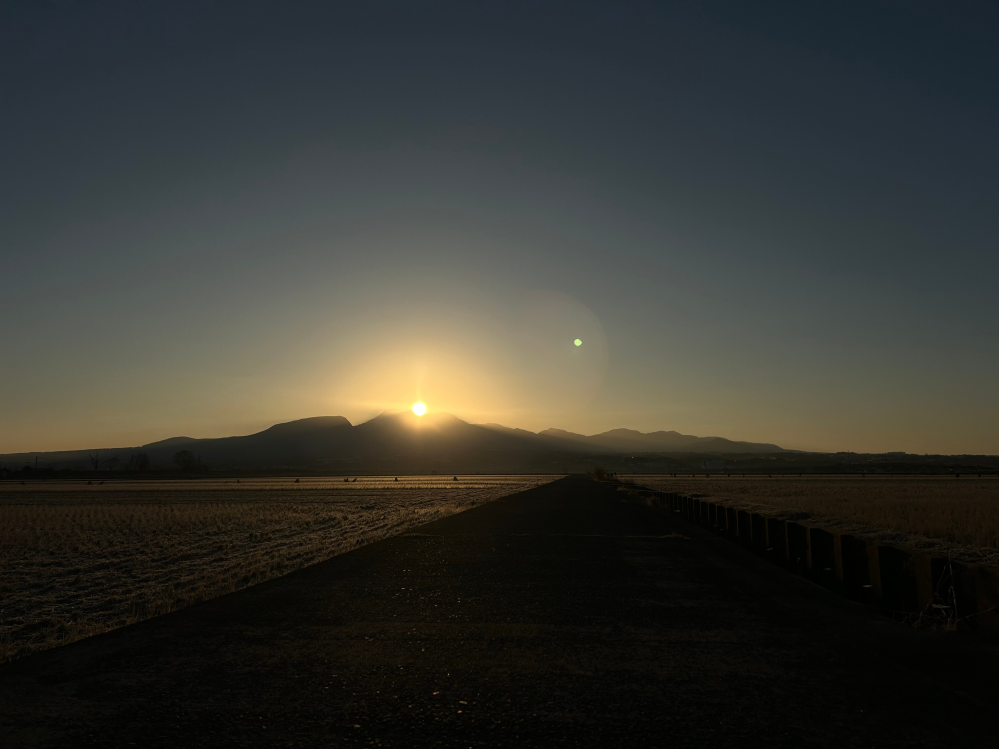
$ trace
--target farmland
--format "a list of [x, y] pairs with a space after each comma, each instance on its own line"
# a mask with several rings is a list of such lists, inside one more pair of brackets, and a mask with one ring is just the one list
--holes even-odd
[[346, 483], [341, 479], [286, 479], [94, 482], [77, 481], [0, 484], [0, 662], [125, 625], [280, 576], [386, 536], [554, 480], [553, 476], [463, 476], [458, 479], [436, 477], [364, 477]]
[[999, 479], [992, 477], [780, 477], [696, 477], [636, 476], [626, 478], [648, 488], [703, 497], [749, 510], [782, 517], [813, 520], [826, 528], [857, 533], [892, 543], [926, 548], [935, 547], [975, 561], [999, 563]]

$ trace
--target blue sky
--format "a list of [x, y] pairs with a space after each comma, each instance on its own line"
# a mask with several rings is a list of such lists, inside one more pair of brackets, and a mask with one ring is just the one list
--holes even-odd
[[0, 26], [0, 265], [3, 269], [0, 451], [138, 444], [172, 435], [223, 436], [305, 416], [341, 414], [356, 422], [419, 398], [469, 420], [594, 432], [621, 426], [766, 441], [800, 449], [999, 453], [996, 253], [999, 11], [992, 4], [869, 3], [805, 4], [369, 4], [348, 11], [325, 4], [7, 5]]

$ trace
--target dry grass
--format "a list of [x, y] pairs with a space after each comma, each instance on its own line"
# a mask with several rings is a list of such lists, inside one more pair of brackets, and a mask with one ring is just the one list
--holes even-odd
[[831, 477], [769, 478], [746, 477], [678, 478], [635, 475], [626, 478], [640, 485], [655, 489], [703, 496], [755, 511], [784, 516], [798, 513], [822, 520], [822, 526], [879, 538], [887, 542], [923, 547], [938, 547], [977, 561], [999, 562], [999, 478], [913, 477]]
[[89, 486], [80, 481], [0, 485], [0, 662], [66, 643], [265, 581], [406, 529], [555, 479], [549, 476], [467, 476], [457, 482], [439, 477], [361, 478], [353, 484], [334, 479], [289, 479], [115, 482]]

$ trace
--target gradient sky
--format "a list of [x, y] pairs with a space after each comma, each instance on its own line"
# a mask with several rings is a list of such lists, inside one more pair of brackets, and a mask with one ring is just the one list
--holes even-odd
[[999, 7], [995, 3], [825, 3], [270, 3], [5, 3], [0, 11], [0, 394], [0, 451], [126, 446], [178, 435], [204, 437], [248, 433], [292, 418], [339, 414], [356, 422], [418, 400], [471, 421], [592, 432], [619, 427], [725, 436], [816, 450], [999, 453], [999, 44]]

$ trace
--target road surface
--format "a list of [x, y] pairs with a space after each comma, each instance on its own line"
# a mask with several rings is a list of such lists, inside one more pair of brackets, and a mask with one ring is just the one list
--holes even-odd
[[941, 635], [909, 629], [757, 559], [750, 553], [662, 510], [644, 506], [612, 486], [573, 476], [436, 522], [275, 580], [169, 615], [0, 666], [0, 745], [7, 747], [217, 747], [221, 746], [530, 747], [999, 747], [999, 647], [961, 635]]

